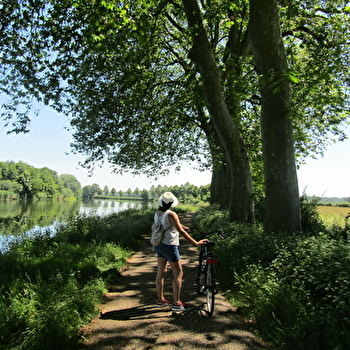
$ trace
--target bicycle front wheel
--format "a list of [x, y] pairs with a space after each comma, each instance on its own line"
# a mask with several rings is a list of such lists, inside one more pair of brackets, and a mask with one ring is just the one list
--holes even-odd
[[215, 293], [216, 285], [215, 287], [214, 270], [214, 266], [213, 264], [209, 264], [207, 265], [206, 274], [206, 285], [205, 289], [206, 299], [207, 312], [209, 316], [213, 316], [212, 315], [214, 311]]

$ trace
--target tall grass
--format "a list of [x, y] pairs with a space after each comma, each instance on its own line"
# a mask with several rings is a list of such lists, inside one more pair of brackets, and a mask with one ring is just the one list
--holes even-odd
[[348, 309], [350, 302], [350, 244], [337, 226], [326, 226], [320, 218], [315, 203], [303, 203], [303, 214], [304, 232], [292, 235], [266, 233], [260, 225], [227, 223], [227, 214], [214, 207], [202, 209], [195, 216], [195, 225], [205, 230], [221, 229], [226, 238], [214, 237], [217, 242], [216, 250], [220, 258], [219, 271], [220, 287], [245, 316], [254, 320], [261, 334], [278, 349], [289, 350], [336, 350], [347, 349], [350, 342], [350, 313]]
[[149, 210], [130, 210], [101, 218], [97, 217], [80, 216], [74, 219], [67, 226], [61, 227], [54, 237], [48, 232], [39, 232], [31, 238], [14, 243], [10, 250], [0, 255], [0, 350], [14, 350], [67, 349], [75, 346], [79, 337], [79, 328], [97, 313], [96, 307], [100, 302], [108, 284], [114, 282], [131, 251], [137, 247], [143, 234], [148, 231], [153, 216]]
[[330, 226], [330, 227], [334, 226], [345, 227], [345, 217], [349, 212], [350, 214], [350, 208], [346, 207], [324, 206], [319, 206], [317, 209], [321, 220], [323, 221], [326, 226]]

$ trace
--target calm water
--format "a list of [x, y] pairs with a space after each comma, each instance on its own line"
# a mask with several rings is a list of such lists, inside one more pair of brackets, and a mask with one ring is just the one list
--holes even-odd
[[[102, 216], [132, 208], [142, 208], [142, 202], [138, 201], [123, 201], [101, 200], [90, 200], [88, 201], [56, 202], [58, 201], [49, 202], [41, 201], [30, 203], [16, 201], [6, 202], [0, 201], [0, 251], [7, 247], [7, 241], [23, 235], [30, 235], [31, 232], [42, 230], [50, 230], [54, 233], [56, 224], [67, 222], [71, 218], [79, 214], [96, 215]], [[149, 203], [149, 207], [153, 207], [153, 203]]]

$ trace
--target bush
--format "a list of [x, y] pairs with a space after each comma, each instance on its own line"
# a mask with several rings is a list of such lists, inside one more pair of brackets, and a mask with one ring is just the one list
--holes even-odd
[[225, 218], [226, 214], [213, 207], [200, 210], [195, 217], [195, 223], [205, 230], [221, 229], [226, 239], [214, 238], [217, 242], [216, 251], [219, 256], [218, 276], [221, 288], [246, 316], [252, 318], [256, 323], [261, 334], [279, 349], [318, 350], [346, 350], [350, 341], [350, 314], [348, 310], [350, 303], [350, 244], [340, 237], [336, 227], [325, 229], [320, 222], [313, 203], [304, 205], [303, 216], [308, 228], [302, 234], [287, 235], [264, 232], [261, 226], [244, 224], [228, 223]]
[[309, 234], [317, 234], [325, 229], [325, 227], [320, 217], [318, 210], [319, 198], [314, 197], [309, 201], [304, 194], [301, 198], [301, 212], [302, 228], [304, 233]]
[[102, 218], [80, 216], [64, 227], [59, 228], [56, 236], [52, 237], [50, 232], [39, 232], [32, 237], [12, 243], [11, 249], [0, 255], [0, 342], [2, 350], [13, 349], [31, 350], [62, 349], [70, 348], [77, 342], [80, 328], [97, 312], [96, 305], [100, 303], [108, 284], [115, 283], [115, 279], [119, 274], [119, 269], [124, 266], [132, 247], [136, 247], [143, 233], [147, 232], [153, 217], [149, 212], [131, 210]]
[[325, 235], [300, 240], [295, 246], [280, 252], [278, 256], [267, 269], [259, 265], [251, 265], [247, 271], [238, 277], [241, 292], [250, 304], [252, 315], [263, 332], [266, 336], [284, 349], [346, 349], [350, 341], [350, 334], [348, 330], [350, 326], [350, 321], [348, 307], [350, 303], [350, 247], [338, 241], [332, 240]]
[[74, 244], [91, 242], [89, 243], [102, 243], [111, 242], [128, 249], [135, 249], [139, 244], [142, 236], [148, 233], [149, 230], [153, 221], [153, 211], [149, 210], [144, 210], [130, 209], [128, 210], [109, 215], [105, 217], [91, 216], [85, 214], [80, 215], [73, 219], [67, 227], [61, 229], [57, 236], [57, 240], [63, 240]]
[[16, 193], [12, 191], [4, 190], [0, 190], [0, 200], [15, 200], [19, 198], [19, 195]]

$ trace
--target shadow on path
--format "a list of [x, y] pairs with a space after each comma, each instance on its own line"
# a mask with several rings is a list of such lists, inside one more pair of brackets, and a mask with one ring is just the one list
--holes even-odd
[[[216, 295], [215, 311], [213, 317], [208, 317], [202, 306], [205, 300], [203, 296], [198, 296], [194, 285], [197, 266], [198, 249], [181, 239], [181, 255], [184, 269], [183, 300], [190, 303], [193, 307], [190, 311], [179, 313], [172, 312], [170, 307], [159, 308], [155, 306], [156, 297], [155, 282], [157, 261], [147, 238], [138, 251], [129, 259], [129, 267], [125, 269], [105, 297], [105, 303], [101, 305], [100, 317], [96, 318], [83, 330], [86, 338], [80, 348], [86, 350], [93, 349], [106, 350], [117, 349], [123, 350], [132, 349], [149, 350], [164, 349], [168, 350], [177, 349], [203, 349], [208, 348], [218, 350], [257, 350], [268, 349], [267, 345], [254, 335], [253, 325], [237, 315], [236, 310], [220, 293]], [[171, 300], [172, 288], [172, 274], [169, 267], [166, 280], [165, 293]]]

